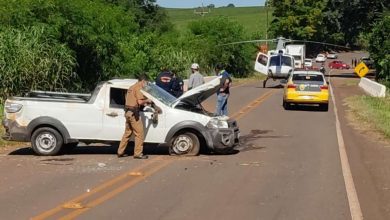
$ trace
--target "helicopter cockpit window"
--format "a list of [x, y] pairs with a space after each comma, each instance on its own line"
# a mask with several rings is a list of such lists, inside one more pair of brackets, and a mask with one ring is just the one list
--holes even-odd
[[282, 65], [286, 66], [290, 66], [291, 68], [292, 64], [292, 60], [291, 57], [283, 56], [282, 57]]
[[267, 66], [268, 57], [266, 55], [260, 54], [257, 61], [261, 64], [265, 66], [266, 64]]
[[280, 59], [281, 61], [280, 57], [282, 56], [273, 56], [272, 58], [271, 56], [270, 62], [270, 66], [280, 66]]

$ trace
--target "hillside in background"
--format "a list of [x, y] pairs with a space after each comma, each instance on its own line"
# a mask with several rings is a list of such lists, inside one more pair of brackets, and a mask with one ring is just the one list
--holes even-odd
[[[267, 15], [265, 7], [238, 7], [234, 8], [217, 8], [211, 9], [211, 12], [203, 16], [194, 13], [194, 9], [173, 9], [165, 8], [172, 22], [176, 27], [177, 29], [182, 31], [186, 30], [188, 23], [208, 17], [226, 16], [244, 26], [246, 31], [249, 36], [253, 36], [255, 33], [257, 37], [265, 38], [266, 29], [266, 25]], [[268, 14], [268, 18], [269, 24], [272, 19], [272, 9], [269, 9]], [[196, 10], [201, 11], [201, 8]], [[205, 9], [206, 11], [209, 9]]]

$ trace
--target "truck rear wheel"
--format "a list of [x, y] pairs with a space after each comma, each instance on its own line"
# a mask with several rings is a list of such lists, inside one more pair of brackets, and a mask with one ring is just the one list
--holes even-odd
[[48, 127], [43, 127], [35, 130], [32, 135], [31, 140], [32, 147], [35, 153], [39, 155], [46, 156], [50, 156], [57, 155], [60, 151], [63, 145], [63, 139], [60, 133], [56, 130], [52, 128]]
[[180, 133], [173, 138], [172, 144], [169, 149], [169, 153], [172, 155], [177, 155], [194, 156], [198, 155], [200, 150], [200, 144], [199, 139], [194, 133], [190, 132], [182, 132], [184, 133]]

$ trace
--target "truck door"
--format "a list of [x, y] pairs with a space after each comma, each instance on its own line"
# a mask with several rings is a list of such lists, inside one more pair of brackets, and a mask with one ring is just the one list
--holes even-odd
[[111, 87], [107, 87], [107, 91], [108, 91], [106, 95], [105, 100], [103, 111], [103, 118], [102, 133], [100, 136], [102, 140], [118, 141], [121, 140], [125, 127], [125, 123], [124, 110], [125, 100], [127, 89], [121, 88]]
[[254, 69], [258, 72], [263, 74], [266, 75], [268, 74], [268, 59], [269, 59], [267, 55], [261, 52], [259, 52], [256, 58], [255, 63]]
[[[125, 128], [125, 119], [124, 112], [127, 89], [121, 88], [109, 87], [109, 93], [106, 98], [105, 105], [103, 112], [103, 131], [102, 138], [105, 140], [120, 141], [124, 132]], [[147, 107], [142, 111], [140, 113], [141, 120], [143, 121], [144, 128], [145, 142], [154, 143], [162, 143], [161, 140], [165, 141], [164, 125], [163, 112], [157, 115], [159, 119], [157, 123], [153, 123], [153, 114], [157, 114], [153, 110]]]

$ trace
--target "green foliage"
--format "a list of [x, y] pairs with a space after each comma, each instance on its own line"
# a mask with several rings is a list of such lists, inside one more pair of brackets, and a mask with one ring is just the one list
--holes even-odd
[[[17, 95], [31, 89], [54, 90], [76, 90], [89, 91], [95, 86], [97, 82], [115, 77], [132, 77], [142, 72], [148, 72], [154, 76], [164, 67], [175, 71], [185, 78], [191, 63], [198, 62], [206, 72], [211, 72], [215, 64], [220, 62], [227, 65], [227, 70], [238, 76], [245, 76], [250, 68], [250, 62], [256, 49], [246, 45], [224, 46], [218, 46], [222, 44], [246, 39], [244, 28], [236, 21], [241, 16], [248, 16], [241, 23], [251, 24], [250, 29], [257, 33], [263, 33], [264, 25], [254, 12], [260, 14], [265, 12], [263, 8], [229, 9], [223, 9], [231, 12], [235, 10], [231, 19], [217, 17], [193, 21], [186, 31], [176, 32], [169, 21], [165, 11], [155, 4], [156, 0], [70, 0], [66, 1], [58, 0], [0, 0], [0, 72], [0, 81], [3, 86], [0, 90], [0, 95], [2, 99], [10, 95]], [[265, 15], [260, 18], [265, 20]]]
[[79, 87], [86, 91], [92, 89], [98, 81], [106, 80], [115, 76], [132, 76], [138, 72], [148, 70], [147, 57], [150, 57], [151, 48], [154, 43], [150, 39], [156, 39], [155, 36], [169, 30], [170, 26], [165, 15], [154, 3], [156, 1], [146, 1], [134, 0], [130, 1], [76, 0], [63, 1], [59, 0], [26, 0], [16, 1], [0, 0], [0, 27], [10, 27], [15, 28], [32, 27], [37, 25], [44, 26], [47, 34], [74, 51], [77, 64], [75, 71], [83, 84]]
[[369, 42], [370, 42], [369, 49], [371, 57], [374, 59], [377, 72], [377, 77], [385, 80], [390, 81], [390, 53], [389, 55], [390, 47], [390, 16], [386, 16], [376, 24], [370, 37]]
[[23, 92], [31, 90], [64, 90], [74, 81], [78, 81], [73, 71], [76, 65], [74, 56], [72, 51], [63, 44], [59, 43], [47, 36], [47, 33], [44, 27], [33, 26], [35, 27], [27, 27], [23, 29], [5, 28], [0, 31], [0, 81], [2, 85], [0, 88], [0, 104], [9, 95], [21, 94]]
[[[201, 55], [200, 59], [206, 59], [207, 63], [206, 66], [212, 67], [219, 63], [225, 64], [227, 70], [232, 73], [237, 77], [244, 76], [248, 73], [251, 56], [256, 51], [251, 50], [250, 46], [245, 44], [229, 45], [222, 46], [222, 44], [243, 40], [245, 39], [243, 32], [243, 27], [236, 22], [232, 21], [225, 17], [218, 17], [216, 18], [204, 19], [199, 21], [190, 23], [189, 27], [191, 35], [194, 35], [193, 41], [194, 45], [200, 45], [193, 48], [202, 48], [198, 51]], [[203, 43], [203, 47], [199, 46]]]
[[270, 3], [275, 8], [273, 16], [275, 17], [272, 22], [270, 30], [274, 36], [281, 36], [297, 39], [324, 41], [331, 43], [342, 44], [355, 45], [363, 43], [364, 38], [360, 38], [362, 33], [369, 33], [374, 22], [379, 18], [385, 9], [385, 5], [382, 1], [376, 0], [353, 0], [349, 1], [331, 0], [298, 0], [294, 1], [290, 0], [274, 0]]
[[106, 2], [111, 3], [115, 5], [120, 6], [125, 10], [127, 14], [131, 14], [135, 16], [137, 22], [142, 32], [143, 31], [149, 31], [161, 33], [164, 33], [171, 30], [173, 27], [169, 21], [166, 13], [156, 4], [156, 0], [105, 0]]
[[275, 37], [280, 36], [295, 39], [300, 39], [313, 40], [318, 34], [319, 29], [318, 28], [322, 21], [322, 11], [324, 8], [324, 1], [312, 0], [300, 0], [296, 1], [286, 0], [275, 0], [270, 3], [275, 9], [273, 15], [275, 17], [271, 24], [270, 31]]

